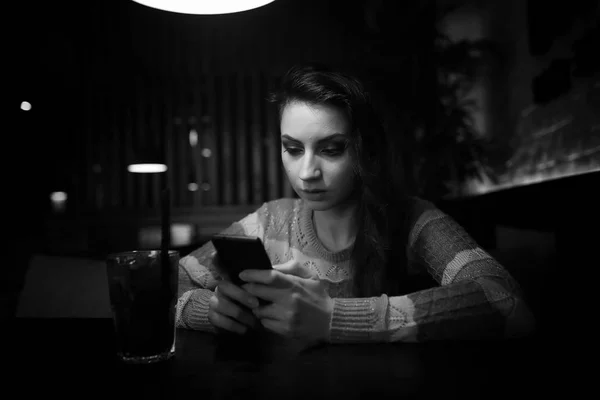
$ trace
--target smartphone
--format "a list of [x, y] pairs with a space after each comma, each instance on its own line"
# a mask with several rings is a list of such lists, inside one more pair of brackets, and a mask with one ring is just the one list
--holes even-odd
[[235, 235], [215, 234], [211, 240], [217, 252], [219, 268], [225, 272], [231, 282], [241, 287], [245, 282], [238, 277], [239, 273], [247, 269], [272, 269], [272, 264], [267, 254], [262, 241], [259, 237]]

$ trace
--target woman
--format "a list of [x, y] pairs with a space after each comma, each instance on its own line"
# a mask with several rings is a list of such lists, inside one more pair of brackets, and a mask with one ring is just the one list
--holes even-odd
[[[282, 161], [290, 182], [300, 199], [271, 200], [238, 222], [233, 223], [224, 233], [258, 236], [262, 239], [273, 265], [270, 271], [246, 270], [240, 275], [245, 284], [239, 287], [220, 277], [215, 266], [215, 251], [211, 241], [181, 260], [177, 326], [192, 329], [215, 331], [219, 329], [240, 333], [261, 327], [275, 333], [302, 341], [308, 346], [320, 343], [417, 341], [511, 336], [527, 334], [534, 328], [532, 315], [520, 294], [517, 284], [505, 269], [476, 244], [459, 225], [429, 202], [404, 194], [391, 137], [386, 134], [361, 83], [354, 78], [319, 66], [295, 66], [284, 76], [280, 89], [270, 99], [279, 107]], [[438, 284], [434, 287], [423, 290], [411, 290], [412, 277], [427, 272]], [[258, 306], [258, 298], [268, 301], [268, 305]]]

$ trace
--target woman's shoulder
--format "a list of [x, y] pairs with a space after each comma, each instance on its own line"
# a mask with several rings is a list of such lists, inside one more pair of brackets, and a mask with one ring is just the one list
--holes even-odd
[[420, 229], [430, 221], [446, 216], [433, 202], [416, 196], [412, 196], [407, 198], [407, 214], [408, 228], [411, 236], [420, 231]]
[[266, 202], [259, 208], [258, 212], [265, 223], [265, 226], [272, 225], [279, 225], [284, 224], [292, 220], [294, 216], [298, 216], [300, 212], [302, 205], [301, 199], [291, 198], [280, 198]]

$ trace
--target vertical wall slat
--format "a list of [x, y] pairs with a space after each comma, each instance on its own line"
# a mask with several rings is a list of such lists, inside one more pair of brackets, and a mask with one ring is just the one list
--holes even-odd
[[[98, 155], [99, 149], [101, 149], [103, 144], [102, 137], [99, 133], [99, 129], [101, 129], [98, 125], [94, 125], [92, 134], [91, 151], [91, 158], [93, 161], [94, 165], [99, 165], [101, 169], [95, 174], [94, 179], [93, 195], [95, 208], [100, 211], [103, 207], [101, 195], [101, 187], [106, 170], [106, 166], [102, 164], [102, 158]], [[94, 120], [98, 120], [102, 121], [102, 109], [101, 111], [102, 104], [100, 96], [101, 96], [100, 91], [95, 91], [93, 100]]]
[[235, 191], [234, 186], [235, 182], [234, 179], [235, 155], [235, 151], [232, 138], [233, 134], [232, 129], [231, 109], [232, 89], [232, 80], [230, 75], [224, 75], [222, 78], [222, 96], [221, 121], [223, 129], [221, 133], [223, 139], [221, 151], [222, 152], [223, 168], [222, 183], [223, 181], [223, 205], [230, 205], [234, 204], [234, 195]]
[[258, 205], [264, 203], [263, 192], [263, 174], [266, 172], [263, 167], [263, 162], [265, 157], [264, 150], [264, 130], [260, 123], [260, 117], [261, 109], [264, 105], [260, 95], [260, 83], [258, 73], [253, 73], [250, 77], [251, 88], [248, 102], [250, 106], [250, 111], [252, 116], [251, 121], [251, 129], [252, 157], [252, 168], [253, 190], [252, 203]]
[[[144, 97], [142, 91], [143, 85], [138, 74], [135, 80], [135, 89], [136, 93], [135, 98], [136, 99], [135, 106], [135, 118], [134, 135], [136, 155], [138, 155], [142, 145], [144, 142], [144, 137], [143, 133], [145, 129], [144, 110]], [[135, 207], [146, 207], [145, 201], [147, 190], [147, 174], [135, 174], [135, 181], [137, 182], [135, 190], [136, 198]]]
[[181, 207], [183, 203], [180, 187], [181, 183], [181, 169], [185, 162], [185, 155], [181, 153], [181, 149], [179, 137], [184, 126], [184, 117], [182, 97], [183, 96], [181, 88], [178, 81], [173, 90], [173, 111], [174, 119], [173, 124], [172, 145], [173, 153], [177, 162], [173, 167], [171, 185], [171, 189], [173, 197], [173, 207]]
[[129, 90], [128, 97], [127, 106], [125, 110], [124, 135], [123, 145], [126, 147], [126, 157], [124, 169], [124, 173], [126, 174], [125, 197], [125, 206], [129, 208], [135, 207], [134, 188], [134, 178], [133, 174], [127, 171], [127, 166], [131, 161], [134, 152], [132, 151], [134, 142], [133, 137], [133, 117], [132, 113], [133, 101], [133, 97], [131, 94], [131, 90]]
[[112, 157], [110, 157], [111, 132], [110, 131], [110, 110], [107, 89], [104, 85], [101, 101], [102, 121], [99, 125], [99, 134], [101, 138], [101, 143], [99, 147], [99, 155], [101, 159], [102, 171], [102, 183], [104, 207], [110, 209], [111, 205], [111, 195], [110, 191], [112, 182], [113, 167], [112, 162]]
[[205, 127], [204, 138], [204, 143], [203, 147], [210, 151], [210, 157], [202, 157], [203, 164], [208, 172], [204, 175], [209, 186], [209, 190], [206, 193], [207, 200], [206, 204], [213, 205], [217, 205], [218, 187], [219, 182], [217, 169], [219, 162], [219, 157], [216, 142], [216, 134], [215, 119], [216, 110], [215, 83], [214, 74], [207, 74], [205, 82], [206, 93], [205, 100], [206, 98], [205, 114], [207, 118], [203, 126]]
[[126, 208], [127, 173], [128, 174], [126, 167], [127, 159], [127, 149], [124, 144], [125, 138], [125, 131], [126, 127], [124, 122], [126, 110], [126, 105], [124, 89], [121, 89], [120, 95], [121, 101], [120, 105], [116, 111], [115, 109], [115, 122], [114, 126], [117, 133], [115, 146], [118, 157], [117, 163], [118, 173], [118, 196], [117, 200], [118, 208], [121, 209]]
[[86, 184], [86, 190], [85, 201], [89, 208], [96, 209], [94, 191], [96, 177], [93, 168], [94, 161], [92, 153], [93, 131], [91, 123], [94, 119], [92, 103], [93, 101], [93, 90], [90, 81], [92, 80], [87, 80], [85, 87], [85, 102], [84, 106], [85, 124], [84, 134], [85, 136], [85, 146], [84, 150], [86, 163], [85, 164], [86, 167], [84, 171], [87, 177]]
[[214, 88], [214, 109], [213, 118], [214, 140], [214, 146], [213, 153], [214, 153], [216, 181], [213, 183], [213, 187], [216, 194], [216, 204], [220, 205], [224, 204], [224, 173], [223, 164], [224, 162], [222, 148], [223, 150], [223, 136], [224, 132], [223, 121], [223, 108], [223, 82], [222, 77], [218, 74], [213, 74]]
[[188, 140], [187, 148], [191, 155], [190, 166], [193, 170], [195, 178], [195, 182], [200, 186], [194, 193], [194, 206], [200, 206], [204, 204], [206, 195], [201, 186], [205, 178], [206, 171], [202, 162], [200, 151], [204, 144], [204, 135], [205, 137], [204, 127], [201, 120], [205, 107], [202, 94], [204, 90], [202, 75], [195, 82], [193, 95], [195, 100], [193, 103], [193, 114], [196, 120], [192, 127], [196, 130], [198, 137], [198, 141], [196, 147], [192, 148], [189, 143], [189, 137]]
[[250, 185], [249, 172], [247, 167], [248, 163], [248, 158], [249, 148], [248, 144], [245, 114], [245, 101], [246, 93], [244, 81], [244, 75], [238, 71], [235, 75], [236, 79], [237, 106], [235, 118], [236, 122], [236, 128], [234, 134], [236, 139], [234, 146], [236, 150], [236, 157], [238, 162], [237, 167], [237, 183], [238, 187], [237, 200], [236, 204], [240, 205], [244, 205], [248, 204], [249, 198]]
[[162, 124], [165, 134], [165, 143], [167, 147], [167, 156], [166, 160], [168, 169], [166, 173], [168, 185], [172, 196], [173, 192], [173, 181], [175, 173], [174, 171], [175, 167], [175, 160], [177, 160], [177, 156], [174, 150], [173, 139], [174, 130], [173, 117], [174, 114], [173, 109], [173, 103], [175, 99], [173, 85], [168, 83], [163, 86], [166, 100], [164, 107], [165, 107], [163, 117]]
[[[279, 172], [281, 168], [280, 154], [278, 134], [279, 129], [277, 123], [277, 117], [274, 106], [267, 106], [265, 109], [265, 119], [267, 138], [267, 170], [269, 186], [268, 195], [269, 193], [269, 200], [273, 200], [281, 197]], [[270, 90], [271, 86], [267, 77], [263, 80], [266, 91]]]
[[172, 154], [177, 162], [173, 164], [171, 174], [170, 185], [172, 197], [172, 204], [174, 208], [181, 207], [182, 203], [181, 187], [180, 189], [181, 166], [183, 162], [183, 156], [180, 151], [179, 137], [185, 121], [185, 116], [183, 112], [183, 102], [181, 101], [185, 87], [181, 85], [181, 81], [179, 77], [181, 73], [180, 69], [182, 53], [180, 29], [180, 25], [175, 23], [170, 25], [169, 34], [169, 41], [171, 45], [170, 51], [172, 56], [170, 61], [169, 77], [173, 83], [172, 94], [172, 119], [171, 123], [172, 129], [171, 142]]
[[[281, 183], [283, 191], [283, 197], [290, 198], [295, 196], [294, 192], [290, 184], [286, 173], [281, 162], [280, 161], [278, 168], [280, 172], [281, 176]], [[280, 82], [276, 82], [277, 85]]]
[[[180, 164], [178, 169], [177, 190], [179, 194], [180, 201], [179, 203], [181, 207], [188, 207], [192, 204], [193, 196], [187, 189], [190, 162], [189, 141], [188, 137], [189, 131], [189, 125], [188, 121], [191, 114], [191, 108], [189, 102], [189, 94], [191, 89], [187, 85], [181, 90], [181, 94], [179, 98], [180, 103], [179, 112], [181, 116], [181, 124], [177, 130], [176, 137], [177, 151], [180, 156]], [[186, 69], [183, 67], [182, 72]]]
[[121, 206], [120, 202], [121, 194], [121, 177], [123, 172], [120, 169], [122, 164], [121, 161], [119, 143], [119, 130], [117, 116], [118, 109], [112, 108], [109, 106], [107, 111], [109, 112], [108, 119], [109, 122], [108, 127], [108, 131], [110, 131], [110, 139], [109, 154], [112, 153], [112, 162], [110, 162], [111, 176], [112, 174], [110, 187], [107, 187], [111, 200], [111, 206], [117, 208]]
[[[148, 118], [150, 125], [147, 133], [151, 135], [152, 144], [152, 148], [161, 153], [157, 154], [162, 157], [163, 148], [162, 145], [161, 136], [163, 135], [162, 128], [159, 121], [160, 108], [164, 104], [159, 100], [160, 98], [159, 92], [160, 88], [158, 79], [151, 79], [150, 81], [148, 97], [150, 101], [149, 113]], [[152, 193], [151, 203], [152, 207], [156, 209], [160, 208], [160, 193], [161, 189], [160, 185], [162, 178], [160, 174], [150, 174], [151, 178]]]

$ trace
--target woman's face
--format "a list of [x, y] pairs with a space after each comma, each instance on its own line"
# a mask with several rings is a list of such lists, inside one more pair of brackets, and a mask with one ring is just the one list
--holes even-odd
[[[317, 105], [300, 102], [293, 102], [284, 107], [281, 118], [281, 141], [282, 161], [289, 180], [296, 193], [304, 200], [310, 208], [321, 211], [337, 206], [349, 198], [353, 189], [353, 171], [349, 145], [350, 133], [350, 122], [341, 109], [327, 105]], [[318, 193], [308, 193], [304, 190], [318, 190]]]

